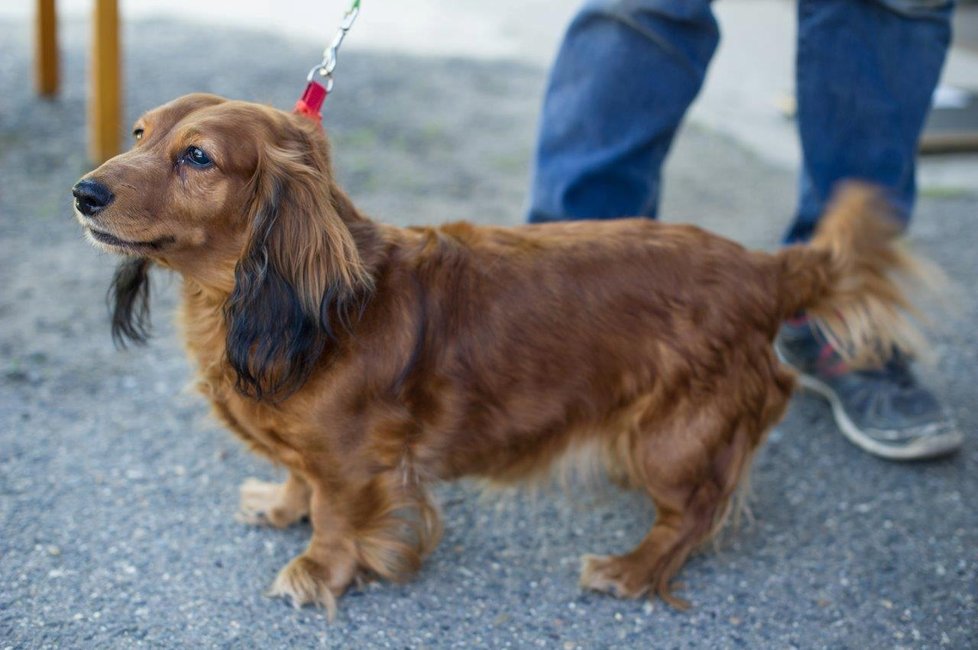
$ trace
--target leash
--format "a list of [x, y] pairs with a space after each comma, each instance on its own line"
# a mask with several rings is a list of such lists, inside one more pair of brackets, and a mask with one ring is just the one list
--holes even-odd
[[301, 97], [297, 102], [294, 108], [294, 112], [320, 123], [322, 119], [321, 110], [322, 106], [333, 87], [333, 73], [337, 63], [338, 51], [347, 33], [352, 26], [359, 13], [360, 7], [360, 0], [353, 0], [350, 9], [345, 13], [339, 28], [330, 45], [324, 50], [321, 62], [312, 68], [307, 75], [307, 85]]

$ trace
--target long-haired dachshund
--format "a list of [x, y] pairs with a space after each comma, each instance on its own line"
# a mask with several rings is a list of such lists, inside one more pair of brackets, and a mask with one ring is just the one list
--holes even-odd
[[781, 320], [804, 309], [849, 356], [859, 360], [911, 342], [906, 300], [893, 272], [912, 270], [914, 261], [892, 243], [897, 229], [876, 191], [851, 185], [835, 201], [812, 244], [758, 253], [691, 226], [632, 219], [503, 228], [456, 223], [440, 227], [396, 228], [366, 219], [335, 182], [325, 133], [309, 119], [259, 105], [194, 93], [149, 112], [135, 124], [136, 146], [84, 177], [73, 189], [77, 217], [93, 244], [124, 256], [114, 279], [113, 335], [119, 340], [147, 338], [148, 269], [157, 264], [183, 276], [180, 322], [202, 389], [219, 417], [254, 450], [290, 470], [284, 485], [247, 481], [241, 489], [241, 516], [249, 522], [285, 527], [308, 515], [314, 530], [307, 549], [279, 572], [271, 593], [335, 610], [335, 600], [359, 576], [401, 580], [416, 570], [438, 541], [442, 524], [427, 491], [433, 482], [468, 476], [503, 484], [542, 477], [557, 458], [572, 451], [598, 457], [615, 477], [648, 493], [656, 509], [655, 523], [634, 549], [620, 556], [584, 557], [581, 585], [627, 598], [656, 594], [677, 605], [669, 584], [692, 550], [714, 534], [765, 433], [782, 417], [796, 381], [771, 350]]

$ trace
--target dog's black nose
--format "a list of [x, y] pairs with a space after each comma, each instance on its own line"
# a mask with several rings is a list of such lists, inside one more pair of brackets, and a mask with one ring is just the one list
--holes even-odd
[[110, 190], [103, 184], [94, 180], [87, 179], [79, 181], [73, 188], [72, 192], [75, 198], [75, 205], [79, 212], [86, 216], [91, 217], [103, 209], [114, 200], [114, 196]]

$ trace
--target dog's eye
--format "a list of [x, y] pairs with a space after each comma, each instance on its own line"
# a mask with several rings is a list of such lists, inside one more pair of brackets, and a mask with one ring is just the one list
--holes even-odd
[[213, 162], [201, 148], [191, 146], [186, 151], [184, 155], [185, 159], [196, 166], [201, 167], [205, 167], [210, 165]]
[[132, 134], [137, 141], [141, 140], [143, 136], [144, 132], [144, 128], [135, 128]]

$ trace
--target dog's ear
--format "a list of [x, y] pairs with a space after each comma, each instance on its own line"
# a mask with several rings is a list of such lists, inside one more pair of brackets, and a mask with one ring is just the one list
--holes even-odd
[[151, 262], [143, 257], [126, 257], [118, 264], [107, 295], [107, 301], [111, 314], [111, 326], [112, 338], [118, 348], [126, 348], [127, 341], [141, 345], [147, 342], [150, 331], [149, 304], [150, 292], [149, 270]]
[[247, 217], [250, 231], [247, 244], [235, 270], [235, 285], [225, 308], [227, 324], [227, 358], [237, 376], [237, 391], [258, 399], [282, 399], [299, 388], [319, 362], [326, 347], [361, 310], [373, 285], [349, 228], [337, 211], [339, 192], [332, 183], [325, 138], [294, 127], [290, 138], [260, 150], [258, 168], [252, 182], [253, 195]]

